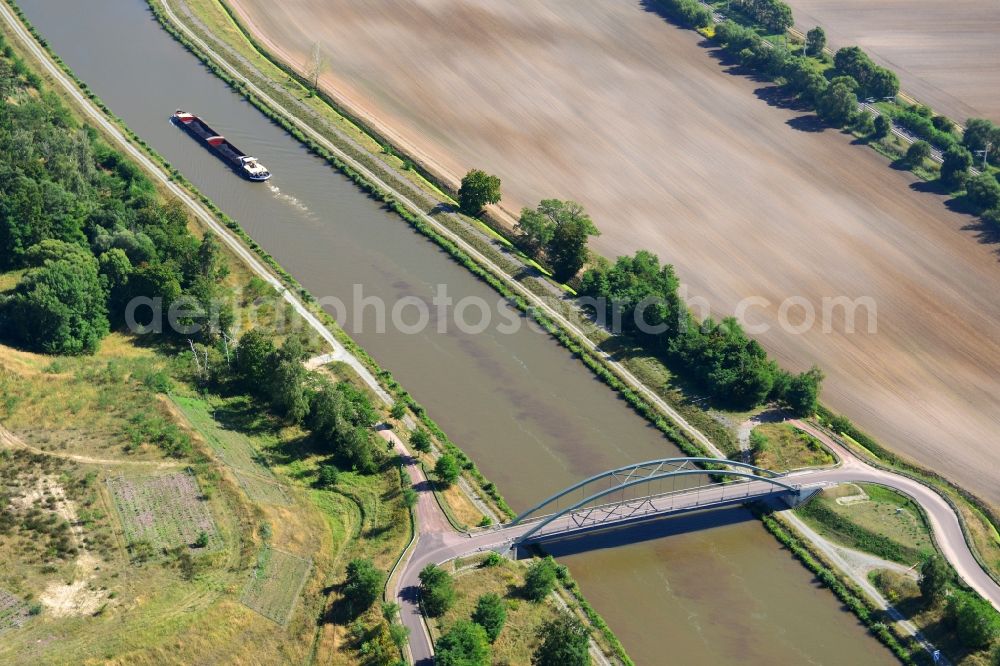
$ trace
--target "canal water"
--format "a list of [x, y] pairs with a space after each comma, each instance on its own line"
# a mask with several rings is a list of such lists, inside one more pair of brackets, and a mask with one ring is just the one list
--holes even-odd
[[[406, 296], [429, 302], [444, 284], [454, 302], [478, 298], [493, 310], [493, 324], [480, 333], [463, 332], [432, 317], [430, 326], [418, 332], [376, 331], [375, 305], [367, 307], [361, 331], [355, 321], [351, 333], [384, 367], [388, 368], [497, 485], [515, 509], [524, 508], [584, 476], [619, 465], [676, 454], [676, 450], [554, 341], [524, 325], [516, 334], [504, 331], [518, 315], [501, 303], [497, 295], [398, 218], [387, 213], [229, 89], [159, 27], [142, 0], [18, 0], [25, 12], [53, 48], [116, 114], [234, 219], [315, 296], [340, 298], [350, 312], [360, 298], [376, 297], [391, 305]], [[628, 534], [630, 545], [619, 545], [622, 534], [594, 540], [578, 552], [571, 543], [555, 550], [638, 664], [890, 664], [895, 660], [746, 512], [739, 508], [674, 520]], [[246, 182], [168, 121], [176, 107], [196, 113], [245, 152], [257, 156], [275, 175], [267, 185]], [[469, 323], [479, 320], [474, 306], [466, 312]]]

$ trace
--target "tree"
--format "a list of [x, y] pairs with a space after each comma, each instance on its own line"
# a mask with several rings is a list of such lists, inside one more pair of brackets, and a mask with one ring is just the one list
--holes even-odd
[[912, 143], [908, 149], [905, 158], [906, 162], [912, 167], [917, 167], [922, 165], [924, 161], [930, 157], [931, 153], [931, 145], [925, 141], [919, 140]]
[[556, 222], [539, 210], [523, 208], [518, 222], [514, 227], [524, 248], [531, 256], [537, 256], [546, 247], [553, 237], [556, 227]]
[[435, 643], [435, 653], [434, 662], [440, 666], [488, 666], [490, 662], [490, 649], [485, 630], [479, 625], [467, 620], [459, 620]]
[[507, 615], [506, 605], [499, 595], [492, 592], [479, 597], [476, 607], [472, 615], [472, 621], [483, 627], [490, 643], [494, 643], [503, 629]]
[[347, 566], [347, 579], [343, 589], [343, 593], [352, 616], [358, 616], [369, 608], [379, 596], [385, 579], [384, 573], [377, 569], [371, 559], [354, 559]]
[[842, 73], [852, 77], [858, 82], [860, 91], [866, 96], [881, 97], [895, 96], [898, 92], [899, 86], [898, 78], [894, 72], [876, 65], [862, 49], [856, 47], [845, 47], [837, 51], [834, 61], [837, 69]]
[[208, 546], [209, 542], [209, 535], [204, 531], [200, 531], [194, 543], [194, 547], [199, 548], [204, 548]]
[[330, 489], [336, 486], [339, 479], [339, 470], [335, 465], [329, 464], [320, 465], [317, 482], [320, 488]]
[[822, 58], [824, 48], [827, 40], [824, 28], [817, 26], [807, 32], [805, 46], [805, 54], [818, 58]]
[[589, 631], [577, 618], [562, 610], [558, 616], [542, 625], [537, 634], [540, 644], [533, 655], [532, 662], [535, 666], [590, 666], [589, 647]]
[[419, 573], [420, 587], [420, 598], [426, 612], [432, 617], [442, 616], [452, 605], [456, 597], [451, 574], [434, 564], [429, 564]]
[[556, 565], [551, 556], [538, 560], [529, 567], [525, 577], [524, 593], [527, 598], [536, 602], [541, 602], [551, 593], [555, 586], [557, 575]]
[[789, 60], [783, 73], [787, 86], [802, 99], [815, 106], [828, 85], [826, 78], [812, 66], [806, 58], [796, 57]]
[[824, 376], [821, 370], [814, 365], [811, 369], [792, 377], [786, 390], [784, 400], [795, 415], [802, 417], [811, 415], [816, 411], [819, 388]]
[[534, 210], [524, 208], [516, 228], [522, 244], [529, 253], [537, 257], [543, 249], [558, 278], [568, 279], [574, 276], [583, 265], [587, 256], [586, 247], [589, 236], [600, 235], [592, 220], [580, 204], [572, 201], [563, 201], [555, 199], [544, 199]]
[[857, 97], [844, 82], [838, 82], [829, 86], [820, 97], [817, 107], [817, 113], [825, 121], [835, 126], [840, 127], [851, 122], [857, 111]]
[[990, 662], [989, 661], [990, 666], [1000, 666], [1000, 644], [996, 645], [991, 653]]
[[439, 481], [446, 487], [451, 486], [458, 478], [460, 470], [456, 460], [451, 454], [445, 453], [440, 456], [435, 464], [434, 471]]
[[939, 555], [929, 555], [921, 563], [919, 585], [923, 599], [928, 604], [934, 604], [942, 598], [950, 580], [950, 573], [947, 566]]
[[967, 121], [963, 136], [963, 144], [972, 152], [984, 150], [990, 145], [990, 158], [1000, 154], [1000, 128], [993, 124], [990, 120], [970, 117]]
[[336, 454], [354, 469], [362, 473], [369, 474], [377, 471], [382, 454], [373, 443], [373, 434], [370, 429], [377, 417], [366, 395], [346, 381], [334, 385], [325, 381], [309, 398], [308, 415], [304, 421], [316, 439], [325, 440]]
[[958, 637], [964, 646], [972, 650], [987, 648], [1000, 634], [1000, 614], [985, 600], [973, 592], [955, 591], [949, 596], [946, 608], [946, 617], [948, 621], [956, 631]]
[[589, 233], [586, 226], [578, 221], [571, 221], [557, 227], [548, 245], [547, 254], [557, 280], [565, 281], [574, 277], [585, 264], [587, 256], [587, 246]]
[[302, 363], [304, 354], [301, 344], [293, 337], [285, 342], [280, 351], [274, 354], [271, 362], [272, 372], [268, 386], [272, 406], [277, 414], [284, 417], [291, 423], [301, 423], [310, 410], [310, 401], [305, 388], [307, 373]]
[[888, 69], [880, 67], [874, 67], [865, 84], [865, 93], [870, 96], [877, 98], [884, 98], [895, 97], [899, 90], [899, 83], [898, 76], [892, 71]]
[[182, 291], [179, 272], [171, 265], [156, 262], [143, 265], [134, 270], [130, 277], [128, 285], [129, 299], [144, 298], [158, 300], [163, 312], [167, 313], [171, 305], [180, 298]]
[[882, 114], [875, 117], [873, 121], [873, 125], [872, 138], [877, 139], [882, 139], [889, 135], [892, 128], [892, 123], [886, 115]]
[[107, 311], [107, 294], [98, 271], [98, 262], [88, 251], [78, 246], [51, 240], [45, 248], [36, 247], [35, 258], [43, 260], [45, 264], [27, 271], [3, 309], [3, 318], [16, 339], [27, 347], [47, 353], [71, 355], [94, 354], [101, 340], [110, 330]]
[[425, 453], [431, 451], [431, 438], [427, 431], [422, 428], [418, 428], [410, 435], [410, 442], [414, 449]]
[[943, 153], [943, 160], [940, 171], [940, 180], [949, 187], [954, 188], [963, 184], [968, 174], [968, 171], [972, 164], [972, 155], [968, 150], [959, 145], [952, 145]]
[[501, 199], [501, 182], [499, 177], [488, 174], [481, 170], [470, 170], [462, 180], [459, 191], [460, 209], [463, 213], [473, 216], [478, 215], [486, 204], [497, 204]]
[[988, 173], [983, 173], [978, 176], [967, 181], [966, 186], [967, 194], [969, 199], [975, 206], [981, 210], [986, 210], [995, 208], [1000, 206], [1000, 185], [992, 174]]

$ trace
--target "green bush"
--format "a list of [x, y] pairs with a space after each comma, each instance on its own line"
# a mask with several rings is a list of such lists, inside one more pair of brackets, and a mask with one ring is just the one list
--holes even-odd
[[924, 161], [930, 157], [931, 153], [931, 145], [923, 140], [912, 143], [909, 147], [905, 158], [907, 163], [912, 167], [918, 167], [922, 165]]
[[946, 619], [955, 630], [960, 640], [967, 648], [976, 650], [989, 647], [996, 638], [1000, 636], [1000, 614], [988, 602], [972, 592], [954, 591], [948, 599], [946, 610]]
[[436, 642], [434, 662], [440, 666], [490, 666], [490, 649], [486, 632], [481, 626], [467, 620], [459, 620]]
[[472, 621], [483, 627], [490, 643], [494, 643], [499, 636], [506, 621], [507, 613], [505, 602], [497, 594], [489, 593], [479, 597], [476, 607], [472, 615]]
[[535, 602], [541, 602], [552, 592], [556, 584], [557, 570], [555, 561], [549, 556], [538, 560], [530, 566], [525, 576], [524, 595], [529, 599]]
[[429, 564], [419, 573], [421, 602], [427, 614], [432, 617], [438, 617], [444, 614], [451, 607], [454, 602], [456, 594], [454, 589], [452, 577], [448, 572], [434, 564]]
[[445, 453], [440, 456], [435, 464], [434, 471], [440, 483], [446, 487], [450, 486], [458, 479], [460, 472], [458, 465], [454, 456], [449, 453]]
[[966, 183], [966, 188], [968, 197], [972, 204], [982, 211], [1000, 207], [1000, 184], [994, 176], [990, 173], [983, 173], [976, 177], [969, 179]]

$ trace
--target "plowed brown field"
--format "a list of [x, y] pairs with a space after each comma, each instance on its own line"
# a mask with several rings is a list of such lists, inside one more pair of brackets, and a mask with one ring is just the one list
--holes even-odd
[[[758, 338], [788, 367], [803, 368], [816, 361], [828, 373], [823, 399], [896, 448], [1000, 503], [1000, 268], [995, 245], [980, 244], [972, 218], [948, 212], [939, 196], [915, 191], [912, 174], [891, 170], [882, 158], [832, 130], [819, 129], [804, 114], [768, 104], [760, 83], [730, 74], [701, 46], [698, 34], [676, 28], [634, 2], [393, 0], [371, 3], [354, 0], [236, 0], [237, 10], [267, 46], [296, 66], [304, 66], [313, 42], [320, 42], [331, 63], [322, 83], [340, 100], [453, 181], [473, 165], [501, 175], [509, 211], [551, 195], [584, 202], [603, 232], [595, 247], [609, 257], [647, 247], [676, 265], [692, 296], [706, 297], [716, 313], [731, 314], [741, 298], [760, 295], [772, 305], [752, 309], [751, 321], [773, 325]], [[878, 333], [845, 334], [839, 320], [828, 334], [818, 325], [805, 334], [791, 335], [778, 327], [778, 305], [789, 296], [802, 296], [819, 311], [823, 296], [873, 297], [878, 307]]]

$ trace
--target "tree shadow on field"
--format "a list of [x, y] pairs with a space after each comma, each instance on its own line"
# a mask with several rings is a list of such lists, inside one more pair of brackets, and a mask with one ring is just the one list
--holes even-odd
[[[1000, 244], [1000, 228], [994, 225], [977, 218], [976, 221], [970, 223], [960, 228], [964, 231], [972, 232], [979, 243], [993, 245]], [[995, 252], [1000, 259], [1000, 247]]]
[[687, 30], [688, 28], [677, 21], [669, 12], [662, 0], [641, 0], [640, 6], [643, 10], [659, 17], [664, 21], [669, 24], [676, 27]]
[[829, 127], [824, 121], [814, 114], [804, 114], [790, 119], [785, 122], [789, 127], [798, 131], [810, 133], [821, 133], [827, 130]]
[[745, 66], [734, 56], [730, 54], [714, 43], [707, 39], [703, 39], [697, 45], [705, 49], [707, 54], [713, 59], [717, 61], [723, 68], [723, 72], [730, 75], [744, 78], [756, 83], [765, 84], [776, 87], [772, 79], [766, 75], [751, 68]]
[[781, 109], [797, 111], [805, 113], [812, 111], [809, 105], [795, 95], [790, 93], [782, 87], [777, 85], [770, 85], [757, 88], [754, 92], [755, 96], [765, 102], [770, 106]]

